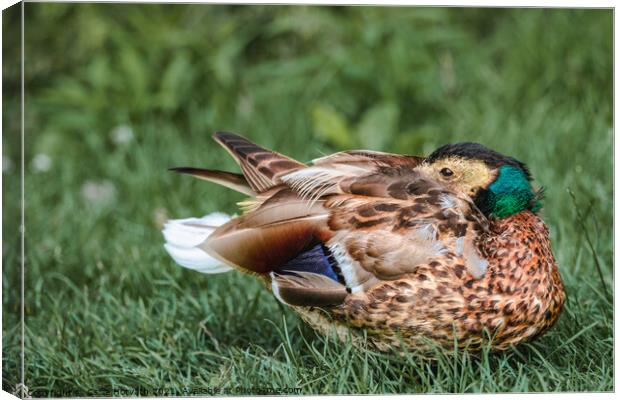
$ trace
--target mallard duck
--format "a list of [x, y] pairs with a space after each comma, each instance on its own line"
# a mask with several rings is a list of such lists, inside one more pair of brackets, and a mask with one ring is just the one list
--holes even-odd
[[362, 338], [380, 350], [399, 348], [425, 350], [434, 343], [446, 349], [460, 348], [479, 349], [486, 342], [499, 351], [542, 334], [557, 321], [566, 295], [550, 245], [549, 230], [537, 212], [541, 209], [542, 191], [532, 188], [532, 176], [524, 163], [475, 143], [445, 144], [426, 158], [364, 150], [346, 151], [316, 159], [309, 166], [255, 144], [241, 136], [220, 131], [213, 136], [239, 164], [243, 174], [186, 167], [171, 169], [225, 186], [251, 197], [240, 203], [242, 214], [232, 218], [219, 212], [202, 217], [167, 221], [163, 231], [166, 250], [178, 264], [205, 273], [221, 273], [233, 270], [254, 275], [270, 289], [277, 300], [293, 308], [311, 326], [324, 333], [335, 332], [340, 338]]

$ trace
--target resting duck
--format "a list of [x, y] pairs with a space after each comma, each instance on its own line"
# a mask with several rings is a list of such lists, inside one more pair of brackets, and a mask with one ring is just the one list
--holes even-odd
[[538, 214], [543, 194], [532, 189], [530, 172], [524, 163], [474, 143], [443, 145], [426, 158], [362, 150], [341, 152], [314, 160], [309, 166], [259, 146], [238, 135], [219, 131], [214, 137], [238, 162], [243, 174], [193, 168], [172, 168], [176, 171], [214, 182], [251, 196], [240, 204], [243, 214], [232, 218], [218, 212], [199, 218], [168, 221], [164, 228], [165, 248], [178, 264], [205, 273], [219, 273], [233, 270], [254, 275], [268, 286], [279, 301], [290, 306], [309, 324], [324, 334], [334, 330], [340, 338], [359, 342], [365, 329], [367, 340], [380, 350], [403, 347], [423, 351], [435, 343], [446, 349], [467, 348], [475, 351], [486, 343], [498, 351], [542, 334], [556, 322], [566, 296], [550, 245], [548, 228]]

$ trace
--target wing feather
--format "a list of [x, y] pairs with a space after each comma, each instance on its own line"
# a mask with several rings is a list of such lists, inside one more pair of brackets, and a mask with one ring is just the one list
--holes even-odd
[[331, 279], [319, 274], [308, 272], [299, 272], [297, 271], [293, 274], [281, 274], [271, 273], [272, 285], [272, 290], [275, 296], [282, 302], [289, 305], [298, 306], [330, 306], [341, 304], [348, 294], [345, 287]]
[[264, 148], [237, 134], [226, 132], [218, 132], [214, 134], [213, 138], [227, 150], [240, 166], [243, 173], [253, 191], [257, 193], [262, 193], [281, 183], [279, 177], [285, 173], [307, 167], [303, 164], [279, 153]]
[[266, 273], [283, 264], [297, 255], [306, 248], [320, 235], [326, 224], [328, 213], [320, 202], [311, 207], [294, 193], [288, 190], [284, 190], [267, 200], [255, 210], [234, 219], [215, 230], [201, 247], [210, 254], [232, 265], [247, 271], [259, 273]]
[[254, 195], [255, 193], [252, 189], [243, 175], [238, 174], [225, 171], [203, 169], [190, 167], [176, 167], [169, 170], [179, 173], [186, 174], [196, 177], [196, 178], [216, 183], [242, 193], [249, 195]]

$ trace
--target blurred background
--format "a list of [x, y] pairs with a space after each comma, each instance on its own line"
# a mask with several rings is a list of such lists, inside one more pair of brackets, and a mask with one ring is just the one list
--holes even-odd
[[[83, 396], [98, 388], [213, 386], [230, 387], [258, 385], [303, 387], [304, 393], [346, 393], [586, 390], [613, 389], [612, 347], [612, 43], [613, 15], [611, 10], [352, 7], [27, 3], [25, 7], [26, 166], [26, 382], [31, 391], [48, 396], [63, 387], [77, 388]], [[523, 359], [505, 355], [489, 359], [488, 376], [468, 367], [410, 372], [421, 380], [401, 378], [412, 365], [348, 350], [346, 374], [335, 362], [325, 364], [312, 355], [316, 345], [337, 357], [344, 348], [315, 336], [288, 310], [283, 309], [252, 278], [230, 274], [209, 278], [176, 266], [163, 250], [160, 228], [165, 219], [198, 216], [217, 210], [234, 213], [241, 196], [214, 185], [166, 172], [175, 165], [237, 170], [233, 161], [209, 138], [215, 130], [229, 130], [302, 161], [344, 149], [361, 148], [422, 155], [447, 142], [477, 141], [527, 163], [548, 197], [542, 214], [550, 227], [555, 253], [570, 296], [560, 322], [548, 335], [521, 351]], [[20, 121], [19, 9], [3, 12], [3, 306], [3, 387], [11, 389], [19, 379], [19, 221]], [[283, 349], [281, 332], [289, 330], [292, 345]], [[354, 380], [363, 364], [370, 367], [361, 381]]]

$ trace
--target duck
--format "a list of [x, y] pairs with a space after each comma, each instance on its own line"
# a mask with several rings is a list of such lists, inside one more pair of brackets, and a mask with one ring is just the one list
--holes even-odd
[[281, 302], [293, 310], [317, 332], [385, 351], [397, 349], [420, 352], [466, 350], [477, 352], [485, 348], [500, 351], [543, 335], [558, 320], [566, 295], [551, 246], [548, 228], [540, 216], [544, 190], [532, 187], [533, 177], [524, 163], [477, 143], [465, 142], [443, 145], [426, 157], [362, 150], [342, 151], [313, 160], [309, 165], [262, 147], [240, 135], [217, 131], [212, 137], [235, 159], [242, 173], [190, 167], [175, 167], [170, 170], [215, 183], [248, 196], [238, 204], [241, 213], [232, 217], [216, 211], [203, 217], [168, 220], [163, 229], [166, 251], [180, 265], [209, 275], [234, 271], [255, 276]]

